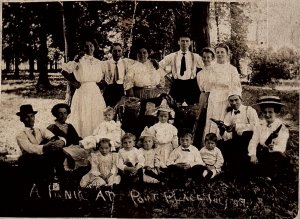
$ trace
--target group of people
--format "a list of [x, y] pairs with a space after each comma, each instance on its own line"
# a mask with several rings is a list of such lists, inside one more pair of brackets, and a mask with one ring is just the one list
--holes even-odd
[[[253, 107], [242, 105], [242, 89], [237, 69], [229, 63], [229, 48], [223, 44], [216, 45], [215, 50], [207, 47], [202, 50], [201, 56], [188, 50], [192, 42], [189, 36], [183, 35], [177, 40], [181, 50], [166, 56], [159, 62], [148, 59], [150, 51], [147, 45], [142, 43], [136, 46], [137, 61], [122, 57], [122, 44], [114, 43], [111, 48], [112, 60], [101, 61], [92, 56], [95, 49], [93, 41], [86, 41], [84, 45], [84, 53], [62, 67], [62, 74], [76, 89], [71, 101], [71, 107], [63, 103], [55, 105], [51, 111], [56, 121], [46, 129], [34, 128], [34, 117], [37, 112], [29, 105], [22, 105], [17, 114], [26, 127], [16, 138], [23, 154], [19, 159], [20, 165], [26, 171], [39, 176], [55, 172], [62, 175], [65, 169], [70, 170], [83, 166], [90, 165], [90, 170], [81, 178], [80, 187], [96, 187], [138, 181], [153, 183], [162, 182], [186, 183], [189, 179], [196, 182], [213, 178], [223, 171], [232, 171], [240, 174], [254, 169], [259, 170], [258, 174], [275, 179], [281, 173], [281, 169], [288, 168], [288, 160], [285, 154], [289, 132], [278, 116], [283, 104], [278, 96], [262, 96], [257, 103], [263, 114], [263, 120], [259, 120], [257, 112]], [[160, 93], [159, 89], [164, 86], [167, 66], [171, 66], [172, 84], [170, 90], [170, 94], [178, 104], [199, 104], [199, 113], [195, 130], [182, 130], [168, 122], [175, 117], [174, 111], [165, 97], [151, 114], [157, 117], [156, 123], [144, 128], [139, 137], [121, 129], [121, 121], [115, 121], [116, 115], [115, 107], [124, 95], [145, 100], [158, 97]], [[195, 137], [200, 139], [197, 147], [193, 146]]]

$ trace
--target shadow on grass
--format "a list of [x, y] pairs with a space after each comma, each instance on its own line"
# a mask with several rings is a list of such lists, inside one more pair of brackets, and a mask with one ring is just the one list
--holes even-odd
[[66, 90], [66, 85], [62, 84], [54, 85], [52, 85], [52, 87], [46, 90], [42, 90], [38, 91], [35, 84], [33, 83], [29, 84], [26, 84], [26, 86], [18, 87], [10, 89], [4, 90], [1, 91], [4, 93], [13, 94], [28, 98], [34, 98], [53, 99], [63, 99], [65, 98]]

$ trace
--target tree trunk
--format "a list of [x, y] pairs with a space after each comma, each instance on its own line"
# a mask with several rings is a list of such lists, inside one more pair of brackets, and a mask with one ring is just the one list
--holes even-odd
[[49, 65], [51, 73], [53, 70], [53, 60], [49, 60]]
[[11, 60], [10, 59], [6, 59], [5, 62], [5, 64], [6, 68], [5, 66], [6, 73], [10, 72], [10, 68]]
[[51, 88], [51, 85], [48, 77], [48, 73], [47, 69], [48, 59], [47, 55], [48, 55], [47, 41], [46, 26], [47, 25], [45, 19], [46, 19], [47, 11], [46, 6], [42, 5], [41, 8], [45, 13], [44, 16], [41, 17], [41, 21], [40, 40], [40, 45], [38, 53], [39, 54], [38, 59], [39, 72], [39, 76], [37, 84], [37, 87], [38, 89], [47, 90]]
[[210, 44], [209, 23], [209, 13], [210, 3], [208, 2], [200, 2], [194, 1], [196, 2], [193, 2], [192, 10], [191, 23], [191, 31], [192, 37], [195, 42], [195, 49], [194, 47], [195, 52], [200, 53], [203, 48], [211, 45]]
[[29, 77], [30, 79], [34, 79], [34, 59], [31, 55], [29, 58]]
[[78, 41], [77, 37], [77, 33], [76, 28], [77, 30], [79, 23], [78, 25], [77, 19], [73, 18], [76, 17], [76, 12], [74, 12], [73, 7], [74, 2], [63, 2], [63, 7], [62, 11], [63, 19], [64, 25], [63, 23], [64, 30], [65, 36], [64, 34], [65, 40], [65, 48], [68, 50], [64, 52], [68, 55], [65, 57], [66, 61], [70, 60], [74, 60], [73, 59], [78, 52], [77, 49], [76, 41]]
[[56, 73], [58, 69], [58, 62], [56, 58], [55, 60], [54, 65], [54, 69]]
[[215, 17], [217, 32], [217, 43], [221, 42], [220, 41], [220, 35], [219, 20], [219, 16], [220, 8], [217, 1], [216, 3], [215, 1], [214, 5]]
[[29, 57], [28, 56], [29, 60], [29, 77], [30, 79], [34, 79], [34, 54], [33, 56], [34, 52], [32, 48], [30, 48]]
[[14, 77], [15, 79], [19, 79], [20, 77], [19, 70], [19, 66], [20, 62], [19, 55], [17, 52], [15, 55], [15, 66]]

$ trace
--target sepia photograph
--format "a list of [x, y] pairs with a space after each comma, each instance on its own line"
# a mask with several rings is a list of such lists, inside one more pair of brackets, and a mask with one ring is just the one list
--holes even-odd
[[170, 218], [299, 218], [299, 114], [300, 62], [300, 2], [296, 0], [255, 0], [251, 1], [211, 0], [183, 1], [125, 0], [73, 1], [5, 0], [1, 3], [1, 21], [0, 128], [0, 217], [17, 217]]

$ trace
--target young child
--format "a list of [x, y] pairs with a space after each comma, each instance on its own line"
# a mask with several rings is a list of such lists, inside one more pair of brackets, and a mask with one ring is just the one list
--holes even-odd
[[224, 162], [224, 160], [221, 152], [219, 148], [216, 147], [217, 143], [217, 138], [216, 134], [212, 133], [208, 133], [205, 137], [205, 145], [204, 147], [200, 149], [200, 154], [202, 159], [209, 171], [204, 172], [204, 176], [207, 178], [213, 178], [218, 174], [221, 172], [221, 168]]
[[119, 153], [118, 160], [118, 167], [122, 172], [122, 183], [129, 184], [132, 182], [136, 182], [137, 180], [142, 181], [142, 177], [143, 173], [142, 169], [144, 165], [145, 160], [141, 153], [139, 151], [135, 146], [135, 141], [136, 137], [132, 134], [130, 133], [126, 133], [122, 138], [121, 140], [122, 144], [122, 148], [119, 150], [118, 155]]
[[180, 136], [180, 146], [174, 149], [171, 153], [167, 161], [167, 165], [168, 167], [167, 171], [168, 175], [172, 181], [177, 183], [181, 184], [186, 182], [188, 178], [192, 178], [193, 180], [197, 182], [201, 180], [201, 174], [203, 174], [206, 169], [205, 165], [200, 155], [199, 151], [196, 147], [192, 145], [192, 133], [188, 131], [184, 131]]
[[80, 186], [84, 188], [89, 188], [94, 187], [98, 188], [102, 186], [111, 186], [114, 184], [119, 184], [121, 179], [120, 175], [117, 175], [118, 171], [117, 167], [118, 155], [111, 152], [111, 146], [110, 139], [106, 138], [101, 138], [98, 144], [100, 150], [93, 153], [92, 152], [90, 157], [91, 169], [87, 174], [83, 176], [80, 182]]
[[149, 131], [148, 127], [145, 127], [145, 128], [141, 134], [139, 142], [140, 142], [142, 146], [143, 147], [139, 149], [139, 151], [143, 156], [145, 160], [144, 169], [143, 167], [144, 172], [143, 177], [143, 181], [147, 183], [158, 183], [158, 175], [155, 168], [154, 167], [154, 158], [156, 150], [156, 144], [157, 142], [155, 138], [154, 134]]
[[82, 140], [81, 143], [85, 149], [94, 148], [101, 138], [105, 136], [112, 140], [111, 141], [112, 147], [112, 151], [118, 151], [121, 144], [121, 137], [124, 133], [125, 132], [121, 129], [121, 125], [119, 121], [115, 122], [113, 119], [115, 115], [115, 111], [112, 107], [108, 107], [103, 111], [104, 117], [104, 121], [99, 124], [99, 125], [94, 131], [92, 136], [89, 136]]
[[157, 111], [157, 115], [159, 122], [149, 128], [149, 132], [154, 133], [154, 135], [158, 142], [158, 147], [156, 151], [154, 165], [157, 169], [160, 172], [167, 167], [166, 164], [168, 158], [171, 152], [174, 148], [178, 147], [178, 139], [177, 134], [178, 132], [176, 127], [171, 124], [168, 123], [168, 121], [171, 117], [172, 114], [174, 117], [174, 112], [168, 105], [166, 101], [167, 100], [163, 100], [161, 104], [158, 108]]

